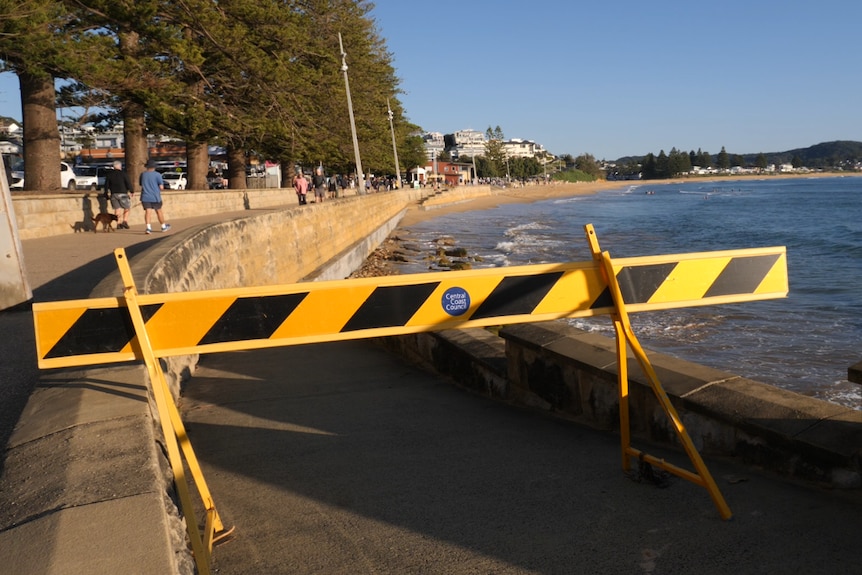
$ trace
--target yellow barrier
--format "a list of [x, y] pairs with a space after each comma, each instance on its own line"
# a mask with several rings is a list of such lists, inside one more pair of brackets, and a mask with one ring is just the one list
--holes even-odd
[[[125, 287], [121, 297], [33, 304], [39, 368], [54, 368], [141, 360], [146, 363], [199, 573], [209, 574], [212, 541], [230, 533], [223, 528], [157, 358], [179, 355], [220, 352], [441, 330], [610, 314], [617, 336], [623, 469], [628, 470], [632, 456], [707, 488], [722, 518], [730, 518], [731, 512], [691, 441], [632, 330], [627, 313], [693, 306], [760, 300], [787, 296], [788, 286], [785, 247], [778, 247], [630, 258], [612, 260], [607, 252], [601, 252], [592, 225], [584, 227], [594, 260], [588, 262], [525, 266], [272, 286], [165, 294], [138, 295], [123, 249], [114, 251]], [[692, 473], [630, 447], [626, 347], [631, 347], [697, 471]], [[200, 534], [185, 478], [183, 455], [205, 507], [205, 530]]]
[[[595, 262], [581, 262], [306, 283], [278, 286], [146, 295], [137, 298], [156, 357], [239, 350], [440, 330], [611, 314], [616, 308], [608, 286]], [[635, 312], [783, 297], [788, 293], [785, 248], [756, 249], [619, 259], [611, 262], [628, 312]], [[135, 332], [123, 297], [33, 304], [38, 362], [41, 369], [140, 360], [134, 347]]]

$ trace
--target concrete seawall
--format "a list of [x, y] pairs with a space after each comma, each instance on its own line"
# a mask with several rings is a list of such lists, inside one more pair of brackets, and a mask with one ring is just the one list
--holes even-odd
[[[53, 236], [80, 231], [92, 230], [92, 216], [100, 212], [114, 212], [104, 200], [99, 198], [97, 191], [79, 191], [54, 194], [17, 194], [13, 196], [13, 207], [21, 240]], [[170, 190], [163, 192], [166, 216], [170, 219], [177, 219], [217, 213], [233, 212], [242, 210], [279, 207], [296, 201], [292, 190], [266, 189], [233, 190], [179, 191]], [[139, 204], [139, 198], [135, 195], [129, 223], [134, 226], [144, 224], [143, 211]]]
[[429, 210], [452, 204], [465, 202], [480, 197], [490, 196], [505, 191], [503, 188], [493, 188], [488, 185], [467, 185], [453, 188], [445, 188], [436, 192], [429, 190], [431, 194], [422, 200], [420, 206], [422, 209]]

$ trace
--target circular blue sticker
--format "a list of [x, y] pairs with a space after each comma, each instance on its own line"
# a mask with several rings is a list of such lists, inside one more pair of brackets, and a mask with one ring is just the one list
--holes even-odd
[[445, 312], [452, 316], [460, 316], [467, 312], [470, 306], [470, 298], [469, 294], [465, 289], [458, 287], [451, 287], [442, 295], [442, 306]]

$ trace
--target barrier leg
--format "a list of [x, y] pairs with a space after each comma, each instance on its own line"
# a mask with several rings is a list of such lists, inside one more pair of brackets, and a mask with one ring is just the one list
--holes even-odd
[[[223, 529], [199, 465], [181, 420], [179, 412], [172, 399], [166, 379], [151, 344], [137, 298], [138, 294], [124, 250], [119, 247], [114, 253], [124, 285], [124, 298], [136, 335], [139, 355], [146, 365], [172, 471], [174, 483], [185, 520], [188, 534], [198, 571], [202, 575], [209, 575], [211, 571], [211, 546], [214, 532]], [[206, 509], [206, 535], [201, 536], [185, 472], [183, 453]]]
[[620, 321], [614, 316], [613, 321], [616, 334], [615, 340], [618, 363], [618, 386], [620, 429], [622, 464], [623, 471], [628, 472], [630, 468], [629, 452], [631, 447], [629, 413], [629, 398], [628, 375], [626, 356], [626, 339], [622, 336], [622, 326]]
[[[586, 225], [585, 229], [590, 248], [594, 258], [601, 268], [614, 302], [615, 311], [612, 315], [616, 334], [620, 405], [620, 414], [623, 457], [623, 469], [627, 471], [629, 467], [629, 456], [633, 456], [667, 471], [707, 489], [722, 519], [730, 519], [732, 514], [720, 491], [687, 432], [677, 412], [670, 401], [659, 380], [657, 375], [631, 327], [624, 301], [613, 267], [612, 261], [608, 252], [601, 252], [592, 225]], [[649, 455], [631, 447], [628, 411], [628, 384], [626, 346], [631, 348], [653, 391], [664, 411], [673, 424], [677, 436], [697, 473], [693, 473], [655, 457]]]

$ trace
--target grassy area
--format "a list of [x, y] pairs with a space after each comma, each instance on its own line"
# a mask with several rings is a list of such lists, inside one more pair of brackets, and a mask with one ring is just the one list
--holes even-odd
[[596, 178], [580, 170], [572, 169], [574, 170], [567, 170], [553, 174], [553, 180], [557, 181], [561, 181], [569, 183], [586, 182], [591, 182], [596, 181]]

